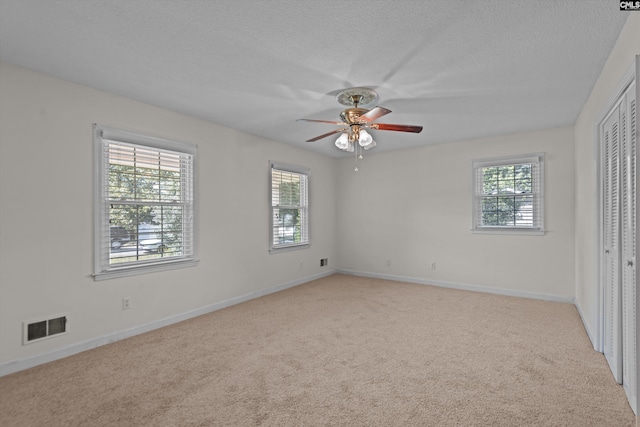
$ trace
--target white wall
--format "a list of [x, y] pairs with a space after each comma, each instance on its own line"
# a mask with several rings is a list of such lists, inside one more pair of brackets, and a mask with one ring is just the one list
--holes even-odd
[[576, 301], [590, 334], [594, 338], [598, 334], [597, 313], [597, 297], [599, 290], [596, 267], [597, 246], [596, 233], [596, 219], [597, 203], [596, 192], [598, 185], [596, 174], [596, 128], [599, 112], [605, 108], [628, 68], [635, 62], [635, 55], [640, 54], [640, 13], [631, 13], [607, 62], [575, 124], [575, 181], [576, 185], [575, 198], [575, 251], [576, 255], [575, 270], [575, 285]]
[[[0, 65], [0, 364], [21, 360], [203, 307], [231, 298], [320, 275], [328, 270], [319, 266], [320, 257], [335, 261], [335, 211], [334, 204], [335, 160], [207, 122], [74, 84], [8, 64]], [[198, 234], [200, 263], [197, 267], [96, 282], [90, 276], [93, 270], [92, 122], [152, 136], [197, 144], [199, 148]], [[311, 168], [312, 220], [310, 249], [270, 255], [268, 251], [268, 160], [304, 165]], [[68, 312], [70, 321], [69, 334], [22, 346], [22, 322]], [[121, 298], [132, 297], [133, 310], [121, 310]]]
[[[434, 281], [446, 284], [483, 287], [501, 291], [571, 300], [574, 294], [573, 263], [573, 129], [569, 127], [535, 132], [428, 146], [422, 148], [370, 155], [366, 153], [356, 174], [353, 166], [354, 158], [341, 159], [338, 174], [337, 203], [338, 207], [339, 267], [363, 273], [404, 277], [424, 282]], [[472, 219], [472, 160], [545, 151], [545, 227], [547, 231], [544, 236], [527, 236], [475, 234], [470, 231]], [[429, 269], [434, 261], [436, 270]]]
[[[632, 13], [589, 99], [573, 127], [444, 144], [397, 152], [366, 153], [357, 175], [353, 171], [353, 158], [333, 159], [203, 121], [0, 62], [0, 365], [23, 360], [237, 297], [324, 274], [318, 259], [328, 257], [331, 266], [358, 272], [562, 299], [576, 297], [589, 328], [595, 328], [597, 282], [594, 271], [594, 119], [640, 49], [640, 15]], [[162, 138], [199, 144], [199, 267], [96, 282], [90, 276], [93, 270], [92, 122]], [[545, 151], [545, 223], [547, 232], [543, 237], [471, 234], [471, 163], [473, 159]], [[269, 159], [312, 168], [312, 247], [308, 250], [268, 255], [267, 177]], [[22, 321], [62, 313], [70, 314], [70, 334], [22, 346]], [[134, 309], [122, 311], [121, 298], [131, 296]]]

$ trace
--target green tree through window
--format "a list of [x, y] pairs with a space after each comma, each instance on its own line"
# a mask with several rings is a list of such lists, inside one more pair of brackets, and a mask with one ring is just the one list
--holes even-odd
[[483, 225], [500, 226], [532, 226], [533, 222], [532, 213], [533, 198], [532, 191], [532, 164], [527, 164], [511, 165], [482, 168], [483, 182], [482, 213], [482, 221]]

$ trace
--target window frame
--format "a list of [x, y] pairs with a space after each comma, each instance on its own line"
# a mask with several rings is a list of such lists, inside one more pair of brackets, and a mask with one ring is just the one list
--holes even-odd
[[[269, 201], [269, 253], [276, 253], [309, 248], [311, 244], [310, 227], [310, 190], [311, 172], [310, 168], [272, 161], [269, 161], [269, 173], [268, 177], [269, 187], [268, 195]], [[298, 174], [307, 177], [305, 178], [306, 190], [304, 193], [304, 204], [298, 209], [304, 209], [304, 217], [305, 219], [301, 232], [302, 236], [307, 237], [303, 241], [296, 243], [278, 244], [274, 244], [274, 213], [273, 194], [273, 170], [277, 170], [282, 172]]]
[[[472, 209], [472, 233], [501, 234], [538, 235], [544, 235], [545, 231], [544, 224], [544, 153], [529, 154], [509, 156], [487, 159], [477, 159], [472, 161], [472, 192], [473, 196]], [[529, 227], [521, 226], [494, 226], [482, 224], [482, 198], [487, 195], [482, 193], [482, 186], [483, 182], [480, 173], [482, 169], [490, 167], [509, 166], [521, 165], [522, 164], [533, 164], [532, 177], [532, 189], [531, 193], [524, 193], [532, 195], [533, 207], [532, 206], [533, 225]], [[512, 193], [516, 195], [520, 193]]]
[[[190, 267], [197, 265], [197, 190], [197, 145], [174, 141], [143, 135], [95, 124], [93, 125], [94, 159], [94, 272], [92, 276], [96, 281], [147, 273]], [[169, 151], [191, 156], [191, 186], [188, 204], [191, 212], [191, 252], [179, 257], [171, 257], [151, 260], [133, 261], [124, 265], [110, 264], [110, 233], [103, 230], [109, 230], [109, 202], [107, 198], [105, 184], [108, 180], [108, 171], [105, 167], [104, 147], [107, 140], [116, 141], [149, 149], [155, 149]]]

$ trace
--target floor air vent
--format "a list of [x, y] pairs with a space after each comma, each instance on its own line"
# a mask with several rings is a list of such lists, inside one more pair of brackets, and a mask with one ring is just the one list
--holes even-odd
[[23, 344], [25, 344], [44, 339], [49, 337], [66, 333], [68, 329], [68, 325], [67, 324], [68, 320], [66, 315], [61, 316], [49, 319], [43, 319], [24, 323], [23, 338]]

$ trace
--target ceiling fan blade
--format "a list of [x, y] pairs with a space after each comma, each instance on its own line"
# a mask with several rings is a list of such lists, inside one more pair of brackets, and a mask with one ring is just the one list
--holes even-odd
[[305, 142], [313, 142], [338, 133], [345, 131], [347, 129], [338, 129], [321, 135], [311, 139], [310, 139]]
[[370, 128], [373, 129], [383, 130], [396, 131], [419, 133], [423, 130], [423, 126], [411, 125], [391, 124], [377, 123], [371, 125]]
[[377, 106], [375, 107], [359, 117], [359, 121], [363, 123], [369, 123], [387, 114], [391, 113], [391, 110], [381, 107]]
[[297, 121], [304, 121], [313, 122], [326, 123], [340, 125], [344, 125], [344, 122], [330, 121], [325, 120], [307, 119], [297, 119]]

